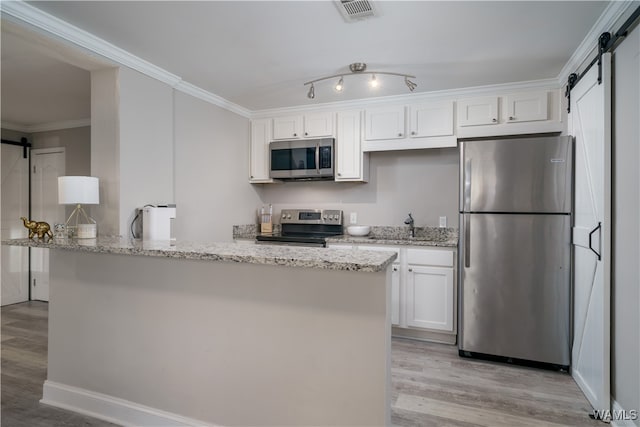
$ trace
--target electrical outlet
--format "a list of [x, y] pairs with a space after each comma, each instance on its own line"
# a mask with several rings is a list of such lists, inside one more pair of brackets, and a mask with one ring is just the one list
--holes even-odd
[[447, 226], [447, 218], [446, 216], [443, 216], [439, 217], [439, 227], [444, 228], [448, 227]]
[[350, 215], [350, 224], [356, 224], [357, 222], [357, 213], [355, 212], [351, 212]]

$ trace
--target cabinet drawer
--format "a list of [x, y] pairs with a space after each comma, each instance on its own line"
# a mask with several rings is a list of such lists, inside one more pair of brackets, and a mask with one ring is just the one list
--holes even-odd
[[407, 250], [407, 263], [417, 265], [425, 265], [449, 267], [453, 267], [454, 263], [454, 251], [442, 250], [418, 249], [411, 249], [411, 248]]

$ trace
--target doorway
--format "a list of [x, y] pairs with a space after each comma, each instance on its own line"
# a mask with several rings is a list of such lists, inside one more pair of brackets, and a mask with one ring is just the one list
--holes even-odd
[[[35, 220], [48, 222], [53, 229], [54, 224], [65, 222], [65, 210], [64, 205], [58, 205], [57, 184], [57, 177], [65, 175], [65, 147], [37, 149], [31, 150], [31, 215]], [[30, 264], [31, 278], [30, 282], [31, 290], [31, 300], [49, 301], [49, 249], [31, 248], [31, 259]]]

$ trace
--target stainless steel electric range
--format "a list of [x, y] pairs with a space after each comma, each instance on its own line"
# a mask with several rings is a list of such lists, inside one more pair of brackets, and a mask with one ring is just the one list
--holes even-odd
[[343, 212], [339, 210], [303, 209], [282, 209], [280, 216], [281, 232], [270, 234], [258, 234], [256, 238], [257, 243], [270, 244], [280, 244], [306, 246], [326, 247], [326, 238], [343, 234]]

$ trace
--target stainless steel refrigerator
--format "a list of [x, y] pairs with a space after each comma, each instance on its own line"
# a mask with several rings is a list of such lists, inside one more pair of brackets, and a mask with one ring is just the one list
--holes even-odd
[[516, 362], [538, 362], [565, 369], [570, 365], [571, 313], [571, 287], [572, 163], [573, 147], [571, 137], [536, 137], [493, 140], [469, 140], [460, 142], [460, 212], [459, 279], [459, 352], [461, 356], [496, 356]]

